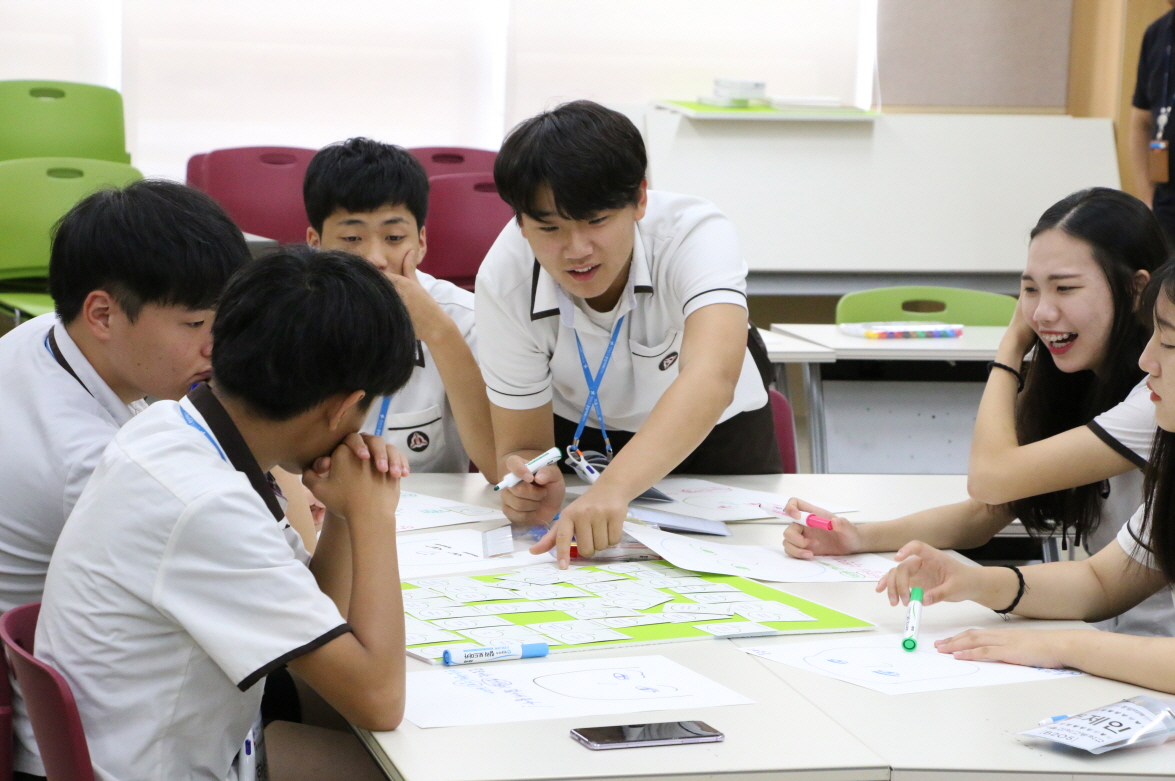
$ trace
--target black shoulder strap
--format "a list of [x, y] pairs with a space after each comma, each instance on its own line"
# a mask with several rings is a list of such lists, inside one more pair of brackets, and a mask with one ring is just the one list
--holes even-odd
[[54, 328], [50, 328], [48, 339], [51, 351], [57, 363], [67, 372], [92, 396], [94, 395], [73, 369], [65, 358], [60, 349], [55, 337]]
[[200, 383], [187, 396], [208, 424], [232, 465], [239, 471], [245, 474], [253, 488], [263, 500], [267, 507], [278, 521], [283, 521], [285, 514], [276, 496], [268, 475], [262, 472], [250, 449], [231, 418], [206, 383]]

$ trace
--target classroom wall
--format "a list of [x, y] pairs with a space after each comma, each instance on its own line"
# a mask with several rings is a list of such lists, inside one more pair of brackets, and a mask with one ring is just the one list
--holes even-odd
[[1071, 8], [1070, 0], [880, 0], [878, 19], [878, 52], [882, 102], [887, 108], [900, 107], [927, 109], [1063, 112], [1066, 105]]

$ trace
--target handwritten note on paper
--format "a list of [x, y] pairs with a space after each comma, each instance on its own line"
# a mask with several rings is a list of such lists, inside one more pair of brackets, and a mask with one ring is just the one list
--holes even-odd
[[896, 563], [874, 554], [855, 554], [850, 556], [820, 557], [810, 560], [801, 560], [788, 557], [782, 549], [748, 545], [727, 545], [687, 537], [626, 522], [624, 531], [678, 567], [703, 572], [732, 575], [774, 582], [801, 582], [876, 581]]
[[750, 704], [754, 701], [660, 655], [556, 662], [509, 662], [408, 673], [406, 719], [422, 728], [492, 724], [586, 716]]
[[949, 634], [923, 634], [919, 639], [919, 650], [912, 652], [904, 651], [900, 645], [903, 635], [897, 634], [828, 638], [816, 641], [765, 647], [745, 647], [740, 649], [750, 654], [889, 694], [916, 693], [1030, 681], [1051, 680], [1083, 674], [1075, 670], [1037, 668], [994, 662], [975, 662], [959, 660], [934, 650], [933, 640], [953, 636]]
[[396, 511], [397, 531], [408, 531], [474, 522], [507, 519], [501, 511], [407, 491], [401, 491]]
[[[669, 503], [637, 500], [632, 503], [638, 507], [712, 521], [746, 521], [774, 517], [771, 513], [763, 511], [759, 504], [765, 504], [784, 506], [791, 497], [784, 495], [739, 488], [696, 478], [675, 478], [662, 479], [654, 486], [674, 500]], [[813, 498], [812, 502], [832, 513], [841, 514], [856, 511], [852, 508], [818, 501]], [[586, 487], [568, 487], [568, 493], [584, 493]]]

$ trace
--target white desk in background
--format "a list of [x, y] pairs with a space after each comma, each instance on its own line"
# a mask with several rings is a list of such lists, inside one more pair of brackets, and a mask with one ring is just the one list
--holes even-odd
[[[425, 730], [407, 722], [391, 733], [358, 732], [392, 781], [631, 781], [715, 781], [716, 777], [738, 781], [886, 779], [981, 781], [1004, 778], [1028, 781], [1106, 781], [1167, 775], [1175, 765], [1175, 744], [1097, 756], [1040, 749], [1020, 743], [1013, 733], [1033, 727], [1041, 716], [1079, 712], [1147, 691], [1138, 687], [1088, 676], [1040, 682], [891, 696], [744, 654], [729, 640], [701, 640], [637, 648], [577, 652], [567, 658], [598, 658], [660, 653], [755, 700], [754, 705]], [[835, 499], [859, 508], [863, 520], [892, 517], [965, 497], [965, 481], [959, 476], [870, 475], [771, 475], [709, 478], [747, 488]], [[724, 743], [592, 752], [567, 737], [573, 727], [700, 718], [727, 734]], [[892, 607], [866, 583], [780, 584], [778, 588], [877, 623], [879, 632], [900, 632], [905, 610]], [[496, 507], [494, 494], [479, 475], [420, 474], [406, 479], [409, 490]], [[923, 613], [923, 630], [927, 633], [967, 626], [1005, 626], [993, 612], [972, 603], [933, 605]], [[777, 544], [783, 527], [752, 522], [732, 525], [734, 543]], [[810, 636], [743, 639], [737, 646], [811, 641]], [[1014, 619], [1012, 625], [1051, 628], [1077, 628], [1079, 622], [1042, 622]], [[435, 668], [409, 658], [408, 672]], [[524, 660], [494, 664], [528, 664], [544, 660]]]
[[[962, 337], [946, 339], [909, 339], [871, 340], [843, 334], [835, 324], [772, 324], [771, 332], [804, 340], [833, 351], [836, 360], [915, 361], [992, 361], [1006, 328], [989, 326], [965, 327]], [[813, 472], [830, 471], [828, 421], [825, 390], [820, 368], [821, 361], [800, 362], [804, 368], [805, 396], [809, 417], [809, 433]], [[954, 388], [960, 397], [948, 409], [948, 414], [974, 414], [982, 388]], [[967, 452], [972, 421], [955, 419], [949, 422], [953, 427], [948, 436], [954, 453]], [[912, 467], [904, 467], [902, 463], [893, 463], [894, 467], [913, 472], [937, 471], [936, 465], [945, 461], [929, 451], [925, 459], [908, 459]], [[857, 420], [846, 420], [846, 427], [851, 437], [866, 432], [882, 433], [875, 418], [866, 425]], [[853, 469], [845, 471], [886, 471], [884, 459], [879, 454], [873, 458], [874, 469]], [[913, 436], [910, 419], [896, 421], [907, 437]], [[894, 394], [901, 398], [906, 392], [901, 389], [893, 389]], [[887, 437], [891, 445], [895, 438]], [[879, 406], [886, 402], [878, 399]], [[964, 435], [965, 441], [957, 442]]]

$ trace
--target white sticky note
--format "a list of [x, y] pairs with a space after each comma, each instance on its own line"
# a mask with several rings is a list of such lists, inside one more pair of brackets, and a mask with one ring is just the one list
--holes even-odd
[[482, 616], [478, 617], [443, 619], [433, 621], [435, 625], [444, 629], [461, 631], [467, 629], [495, 627], [512, 625], [511, 621], [495, 616]]
[[633, 592], [617, 592], [609, 594], [605, 594], [601, 601], [611, 606], [628, 608], [638, 610], [646, 610], [657, 605], [672, 601], [673, 597], [659, 592], [647, 592], [643, 593]]
[[596, 569], [615, 573], [633, 573], [650, 570], [650, 565], [639, 562], [616, 562], [618, 563], [596, 565]]
[[550, 585], [559, 582], [563, 575], [557, 570], [542, 570], [544, 571], [528, 572], [525, 571], [499, 576], [504, 579], [533, 585]]
[[748, 595], [740, 591], [735, 591], [731, 593], [698, 593], [683, 595], [697, 603], [709, 605], [731, 603], [743, 603], [748, 601]]
[[552, 609], [542, 604], [537, 602], [495, 602], [468, 607], [472, 615], [509, 615], [513, 614], [546, 611]]
[[796, 608], [776, 602], [765, 602], [739, 603], [731, 605], [737, 615], [750, 621], [765, 622], [817, 621], [817, 619]]
[[671, 623], [669, 616], [660, 614], [640, 614], [634, 617], [607, 618], [597, 619], [597, 622], [611, 628], [617, 629], [633, 627]]
[[460, 608], [465, 604], [446, 598], [432, 600], [403, 600], [403, 607], [405, 612], [409, 613], [420, 610], [439, 608]]
[[430, 588], [421, 588], [406, 589], [403, 590], [402, 598], [406, 600], [410, 599], [415, 600], [433, 599], [443, 597], [442, 593]]
[[512, 599], [517, 599], [516, 593], [506, 589], [494, 588], [483, 585], [479, 587], [462, 587], [440, 590], [447, 597], [466, 603]]
[[529, 627], [510, 624], [512, 625], [506, 626], [474, 628], [459, 631], [462, 635], [481, 642], [495, 642], [505, 640], [520, 642], [546, 642], [540, 637], [541, 633]]
[[703, 614], [695, 613], [668, 613], [663, 615], [667, 616], [671, 623], [692, 623], [706, 621], [719, 621], [732, 617], [727, 615], [710, 613]]
[[461, 640], [462, 638], [450, 632], [435, 627], [429, 626], [426, 630], [406, 631], [405, 636], [405, 645], [409, 646], [430, 643], [443, 642], [451, 640]]
[[513, 591], [522, 590], [535, 587], [536, 584], [514, 579], [506, 579], [502, 580], [498, 580], [488, 583], [490, 587], [510, 590]]
[[733, 609], [727, 605], [706, 605], [691, 603], [669, 603], [662, 606], [662, 612], [666, 613], [728, 615], [733, 615]]
[[530, 629], [538, 631], [564, 645], [574, 645], [617, 640], [626, 640], [631, 638], [590, 620], [577, 620], [575, 621], [549, 622], [528, 625]]
[[730, 592], [743, 593], [733, 585], [721, 583], [711, 583], [705, 582], [701, 584], [672, 585], [668, 586], [669, 590], [679, 594], [712, 593], [726, 593]]
[[728, 622], [716, 624], [694, 624], [695, 628], [718, 637], [744, 637], [767, 636], [781, 634], [781, 631], [752, 622]]
[[683, 587], [689, 585], [710, 585], [709, 582], [701, 578], [690, 576], [685, 576], [680, 578], [664, 577], [659, 577], [641, 578], [637, 582], [646, 587], [655, 588], [672, 588]]
[[565, 587], [551, 586], [549, 587], [537, 587], [525, 590], [514, 592], [516, 595], [532, 601], [572, 598], [577, 597], [588, 597], [592, 596], [590, 593], [574, 587]]
[[614, 582], [591, 584], [584, 584], [582, 588], [593, 593], [600, 594], [607, 594], [621, 592], [625, 591], [646, 593], [650, 592], [657, 593], [654, 587], [646, 585], [639, 581], [628, 580]]
[[575, 571], [564, 575], [559, 582], [578, 586], [593, 583], [599, 583], [629, 580], [626, 576], [618, 574], [604, 572], [582, 571]]
[[596, 619], [639, 616], [642, 614], [634, 610], [622, 607], [600, 607], [596, 608], [581, 608], [565, 609], [564, 612], [576, 619]]
[[484, 582], [468, 577], [462, 576], [450, 576], [448, 577], [443, 577], [416, 579], [409, 580], [404, 582], [420, 588], [425, 588], [439, 590], [458, 587], [459, 586], [483, 586], [488, 585]]
[[572, 598], [549, 600], [541, 600], [536, 603], [542, 605], [551, 610], [565, 611], [569, 609], [604, 607], [608, 606], [604, 599], [596, 597], [590, 597], [588, 598]]
[[415, 618], [427, 621], [451, 618], [461, 618], [485, 615], [479, 608], [471, 606], [463, 606], [461, 607], [446, 607], [405, 610], [408, 614]]

